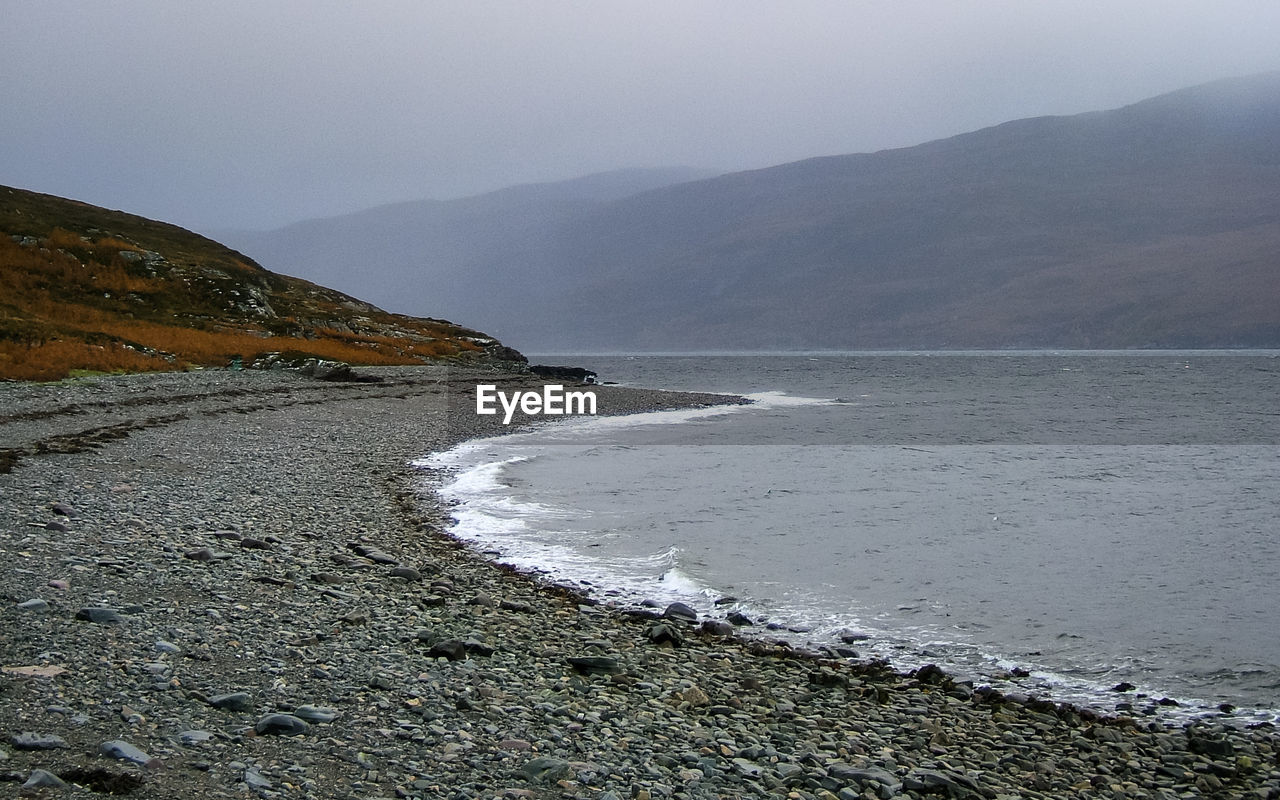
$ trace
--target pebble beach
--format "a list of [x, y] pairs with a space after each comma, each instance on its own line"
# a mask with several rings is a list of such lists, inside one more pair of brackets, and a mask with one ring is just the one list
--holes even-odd
[[[82, 379], [51, 384], [0, 385], [0, 797], [277, 798], [813, 798], [1280, 798], [1280, 749], [1273, 726], [1235, 727], [1208, 721], [1176, 727], [1142, 718], [1114, 718], [955, 681], [936, 667], [905, 673], [846, 654], [801, 652], [750, 627], [670, 609], [615, 608], [496, 564], [448, 537], [449, 510], [430, 490], [444, 479], [410, 463], [471, 438], [507, 432], [499, 417], [475, 415], [474, 385], [534, 388], [535, 378], [478, 366], [358, 369], [378, 382], [324, 381], [287, 371], [215, 371]], [[595, 385], [600, 413], [616, 414], [737, 401], [721, 397]]]

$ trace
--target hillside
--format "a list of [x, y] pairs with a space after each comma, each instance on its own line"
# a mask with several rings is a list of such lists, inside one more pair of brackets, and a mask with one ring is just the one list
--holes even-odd
[[[528, 275], [523, 255], [546, 251], [563, 225], [609, 203], [648, 190], [707, 177], [713, 173], [686, 168], [618, 170], [560, 182], [516, 186], [478, 196], [447, 201], [427, 200], [393, 204], [339, 217], [305, 221], [269, 232], [219, 231], [215, 236], [280, 272], [299, 276], [345, 291], [356, 292], [383, 307], [415, 314], [427, 308], [445, 309], [452, 320], [498, 319], [503, 316], [489, 302], [497, 296], [503, 309], [509, 309]], [[521, 318], [538, 312], [533, 308], [514, 309]], [[502, 266], [516, 263], [515, 271]]]
[[270, 272], [242, 254], [176, 226], [19, 189], [0, 187], [0, 378], [55, 380], [77, 370], [126, 371], [172, 370], [195, 366], [226, 366], [234, 356], [249, 362], [267, 353], [282, 352], [291, 357], [312, 356], [364, 365], [412, 364], [431, 359], [481, 354], [498, 344], [479, 333], [443, 321], [390, 314], [337, 291]]
[[[307, 261], [279, 262], [279, 247], [263, 263], [302, 275], [345, 273], [346, 281], [375, 280], [387, 290], [370, 295], [405, 312], [425, 303], [415, 287], [439, 287], [431, 306], [526, 349], [648, 350], [794, 348], [1057, 347], [1280, 347], [1280, 73], [1196, 86], [1113, 111], [1022, 120], [905, 149], [817, 159], [657, 188], [624, 197], [584, 202], [551, 218], [479, 203], [474, 225], [439, 231], [409, 213], [394, 219], [393, 228], [418, 235], [419, 247], [394, 256], [381, 247], [379, 211], [360, 216], [362, 255], [336, 262], [322, 254], [352, 237], [342, 222], [332, 240], [316, 229]], [[487, 288], [483, 308], [448, 283], [458, 276]], [[247, 252], [264, 252], [275, 234], [263, 234]]]

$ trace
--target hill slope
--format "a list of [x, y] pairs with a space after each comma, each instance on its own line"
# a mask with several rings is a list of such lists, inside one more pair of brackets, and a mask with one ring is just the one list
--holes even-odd
[[[1280, 73], [1194, 87], [1113, 111], [1022, 120], [916, 147], [818, 159], [654, 189], [626, 197], [582, 204], [550, 221], [489, 205], [474, 232], [486, 225], [504, 229], [503, 236], [483, 236], [454, 227], [449, 247], [425, 247], [394, 261], [374, 234], [363, 238], [363, 257], [336, 264], [321, 257], [288, 266], [304, 276], [322, 268], [346, 270], [353, 278], [396, 263], [398, 269], [377, 278], [390, 287], [439, 286], [432, 305], [528, 349], [618, 350], [723, 348], [1280, 346]], [[479, 307], [447, 286], [450, 275], [486, 286], [486, 307]], [[323, 231], [315, 231], [314, 253], [329, 243]], [[380, 217], [372, 212], [360, 222], [370, 231]], [[421, 303], [410, 289], [399, 294], [405, 303]], [[416, 224], [409, 216], [394, 224], [408, 230]]]
[[[216, 236], [279, 272], [301, 276], [344, 291], [356, 292], [383, 307], [413, 314], [427, 308], [446, 310], [451, 319], [501, 319], [518, 299], [530, 257], [551, 247], [560, 228], [568, 222], [615, 200], [641, 192], [710, 176], [711, 172], [686, 168], [620, 170], [559, 182], [516, 186], [479, 196], [447, 201], [428, 200], [393, 204], [339, 217], [306, 221], [268, 232], [223, 231]], [[537, 309], [516, 309], [521, 317], [537, 313]], [[499, 297], [501, 312], [490, 305], [490, 297]], [[505, 266], [516, 263], [518, 276]]]
[[175, 226], [21, 189], [0, 187], [0, 378], [54, 379], [74, 370], [167, 370], [193, 365], [226, 365], [234, 355], [250, 360], [264, 353], [284, 351], [360, 364], [407, 364], [440, 357], [481, 353], [497, 344], [479, 333], [442, 321], [393, 315], [341, 293], [266, 270], [240, 253]]

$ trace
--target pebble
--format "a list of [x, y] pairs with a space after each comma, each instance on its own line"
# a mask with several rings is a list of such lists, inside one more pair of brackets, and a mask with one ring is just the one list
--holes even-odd
[[698, 612], [684, 603], [676, 602], [667, 606], [663, 612], [662, 616], [669, 619], [690, 623], [696, 623], [698, 618]]
[[17, 608], [21, 610], [35, 612], [47, 612], [50, 608], [49, 602], [41, 598], [33, 598], [17, 604]]
[[[71, 748], [53, 756], [6, 745], [0, 753], [12, 789], [36, 768], [83, 762], [116, 780], [144, 780], [132, 796], [393, 797], [468, 800], [550, 796], [604, 800], [691, 800], [708, 797], [868, 800], [899, 797], [1148, 800], [1202, 796], [1280, 797], [1275, 731], [1243, 727], [1250, 710], [1237, 712], [1233, 728], [1214, 720], [1170, 728], [1156, 697], [1117, 694], [1141, 707], [1133, 719], [1108, 722], [954, 681], [938, 669], [902, 675], [872, 664], [803, 652], [762, 638], [694, 634], [697, 612], [631, 616], [606, 594], [592, 601], [496, 567], [441, 534], [451, 510], [419, 493], [431, 473], [404, 475], [403, 465], [426, 450], [490, 431], [465, 414], [441, 415], [444, 398], [408, 384], [382, 387], [389, 399], [321, 401], [334, 393], [372, 391], [368, 386], [311, 383], [285, 375], [192, 374], [114, 378], [95, 389], [133, 400], [126, 387], [166, 386], [164, 413], [183, 411], [191, 418], [79, 454], [25, 460], [0, 493], [0, 515], [20, 524], [0, 528], [0, 550], [25, 553], [21, 571], [0, 572], [0, 593], [15, 603], [50, 576], [68, 577], [65, 612], [92, 605], [127, 616], [128, 628], [110, 629], [14, 612], [0, 635], [0, 731], [56, 731]], [[161, 755], [167, 768], [153, 771], [88, 755], [103, 738], [124, 736], [143, 755]], [[94, 512], [72, 520], [77, 537], [51, 536], [22, 522], [47, 511], [55, 498]], [[270, 543], [270, 551], [209, 552], [216, 569], [183, 556], [204, 542], [247, 539]], [[271, 392], [169, 403], [198, 386], [240, 386], [239, 381], [261, 381]], [[214, 711], [209, 688], [247, 696], [249, 704]], [[16, 671], [26, 665], [55, 665], [67, 671], [51, 678]], [[725, 601], [723, 622], [740, 627], [753, 620]], [[60, 405], [83, 400], [70, 385], [57, 388]], [[680, 637], [677, 643], [649, 635], [658, 625]], [[262, 405], [244, 415], [201, 412]], [[841, 645], [866, 639], [848, 630]]]
[[291, 714], [309, 723], [328, 723], [333, 721], [342, 713], [335, 709], [311, 705], [304, 705], [296, 708]]
[[248, 692], [237, 692], [221, 694], [211, 697], [207, 701], [210, 706], [222, 710], [242, 713], [252, 711], [254, 706], [252, 698]]
[[294, 715], [279, 713], [266, 714], [258, 720], [254, 727], [255, 732], [261, 735], [299, 736], [307, 733], [309, 729], [308, 723]]
[[99, 744], [99, 752], [109, 757], [121, 760], [126, 760], [144, 766], [156, 766], [159, 762], [132, 744], [122, 740], [110, 740]]
[[570, 763], [557, 757], [542, 756], [531, 760], [522, 765], [521, 772], [531, 781], [544, 784], [552, 784], [565, 778], [571, 773]]
[[15, 749], [26, 751], [59, 749], [68, 747], [66, 741], [59, 736], [51, 734], [39, 734], [32, 732], [23, 732], [10, 737], [10, 743]]
[[211, 740], [215, 737], [211, 732], [195, 729], [182, 731], [178, 735], [179, 740], [183, 745], [190, 746], [194, 746]]
[[118, 612], [114, 609], [103, 607], [88, 607], [79, 609], [74, 617], [78, 620], [86, 621], [97, 624], [120, 624], [122, 620]]
[[66, 788], [68, 784], [56, 775], [43, 769], [36, 768], [32, 770], [26, 781], [22, 784], [22, 788], [26, 789], [45, 788]]
[[242, 776], [242, 781], [251, 788], [260, 790], [273, 788], [271, 782], [262, 776], [257, 769], [250, 768], [245, 770]]
[[583, 674], [618, 674], [624, 670], [616, 658], [604, 656], [586, 656], [584, 657], [570, 657], [566, 660], [574, 669]]

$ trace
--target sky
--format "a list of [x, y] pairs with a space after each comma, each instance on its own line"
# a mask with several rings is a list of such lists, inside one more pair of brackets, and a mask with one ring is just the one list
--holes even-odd
[[168, 0], [0, 0], [0, 183], [68, 197], [183, 225], [194, 230], [265, 229], [403, 200], [456, 198], [518, 184], [559, 180], [620, 168], [682, 166], [730, 171], [763, 167], [811, 157], [907, 146], [1019, 118], [1106, 109], [1215, 79], [1280, 69], [1280, 4], [1272, 0], [880, 0], [593, 0], [582, 2], [459, 0], [213, 0], [197, 3]]

